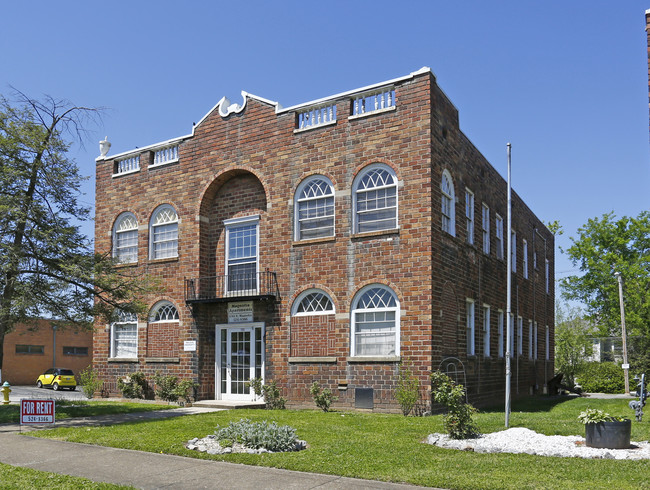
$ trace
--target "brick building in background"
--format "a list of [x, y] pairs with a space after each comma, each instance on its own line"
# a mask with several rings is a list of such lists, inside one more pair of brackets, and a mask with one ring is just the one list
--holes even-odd
[[5, 336], [3, 347], [4, 353], [2, 375], [2, 382], [6, 381], [13, 385], [35, 385], [38, 376], [51, 367], [61, 367], [73, 369], [79, 383], [79, 373], [87, 367], [92, 364], [92, 331], [77, 330], [73, 328], [59, 328], [55, 331], [49, 321], [41, 319], [36, 321], [36, 325], [28, 325], [20, 324], [13, 330]]
[[[97, 321], [93, 359], [105, 382], [115, 390], [115, 379], [134, 371], [170, 373], [199, 382], [198, 399], [251, 400], [246, 383], [252, 376], [276, 381], [291, 405], [313, 405], [308, 389], [315, 380], [339, 397], [336, 406], [397, 410], [394, 394], [400, 361], [411, 364], [426, 391], [431, 370], [455, 371], [477, 405], [504, 399], [506, 280], [506, 183], [459, 129], [457, 110], [440, 90], [427, 67], [403, 77], [288, 108], [244, 92], [242, 105], [223, 99], [185, 136], [120, 154], [99, 156], [96, 161], [96, 251], [111, 252], [125, 266], [161, 279], [163, 290], [147, 299], [151, 311], [143, 318], [121, 315], [110, 325]], [[513, 192], [513, 396], [541, 389], [553, 374], [554, 292], [554, 236]]]

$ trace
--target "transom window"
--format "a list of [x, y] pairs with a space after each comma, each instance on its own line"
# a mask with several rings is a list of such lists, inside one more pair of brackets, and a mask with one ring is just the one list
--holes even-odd
[[163, 205], [155, 211], [151, 221], [150, 231], [151, 241], [151, 259], [162, 259], [178, 256], [178, 217], [174, 208], [168, 205]]
[[390, 288], [380, 285], [372, 285], [361, 290], [353, 302], [352, 313], [352, 356], [399, 356], [399, 302], [395, 294]]
[[135, 314], [117, 310], [115, 320], [111, 326], [111, 357], [118, 358], [133, 358], [137, 357], [137, 318]]
[[335, 312], [332, 300], [323, 290], [310, 290], [304, 292], [298, 297], [294, 303], [294, 308], [293, 315], [298, 316], [317, 315], [334, 314]]
[[176, 308], [171, 302], [167, 301], [160, 301], [154, 305], [154, 306], [151, 310], [149, 317], [149, 322], [175, 322], [179, 321], [179, 316], [178, 312]]
[[443, 173], [441, 182], [442, 200], [442, 230], [452, 235], [455, 235], [455, 195], [454, 188], [451, 176], [446, 169]]
[[296, 194], [296, 206], [295, 213], [296, 217], [295, 230], [295, 240], [301, 240], [334, 236], [334, 190], [330, 180], [323, 176], [314, 176], [304, 181], [298, 188]]
[[119, 263], [133, 263], [137, 262], [138, 230], [137, 220], [133, 214], [129, 213], [124, 213], [118, 217], [114, 226], [113, 237], [113, 256]]
[[392, 169], [385, 165], [377, 164], [369, 167], [357, 176], [354, 187], [355, 233], [370, 232], [397, 228], [397, 179]]

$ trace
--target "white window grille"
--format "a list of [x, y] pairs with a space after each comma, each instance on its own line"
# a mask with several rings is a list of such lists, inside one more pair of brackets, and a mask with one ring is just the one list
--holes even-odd
[[490, 209], [486, 204], [482, 204], [482, 226], [483, 248], [483, 252], [489, 255], [490, 251]]
[[116, 161], [115, 168], [115, 173], [116, 175], [138, 171], [140, 170], [140, 157], [141, 156], [137, 155], [122, 159]]
[[138, 228], [137, 221], [134, 215], [130, 213], [123, 213], [116, 221], [113, 232], [113, 257], [120, 263], [135, 263], [138, 259]]
[[392, 169], [385, 165], [376, 164], [364, 169], [355, 180], [354, 189], [355, 233], [370, 232], [384, 230], [396, 229], [398, 225], [397, 212], [398, 197], [397, 186], [397, 179]]
[[160, 301], [154, 305], [154, 306], [151, 310], [149, 317], [149, 322], [179, 322], [179, 317], [178, 311], [176, 308], [171, 302], [167, 301]]
[[335, 103], [328, 105], [313, 107], [301, 112], [297, 113], [297, 130], [307, 130], [336, 123], [337, 119], [337, 107]]
[[295, 225], [295, 240], [301, 240], [334, 236], [334, 191], [333, 186], [327, 177], [315, 176], [304, 181], [298, 188], [296, 192]]
[[293, 316], [324, 315], [336, 313], [331, 299], [323, 290], [310, 290], [302, 293], [295, 301], [294, 306]]
[[442, 200], [442, 230], [454, 236], [455, 234], [455, 195], [453, 183], [451, 176], [446, 169], [443, 173], [441, 182]]
[[236, 218], [225, 221], [227, 246], [226, 253], [226, 265], [227, 275], [226, 290], [230, 293], [241, 293], [246, 291], [254, 294], [258, 289], [259, 233], [259, 215]]
[[358, 293], [357, 298], [353, 301], [352, 314], [352, 352], [354, 356], [394, 356], [399, 355], [399, 303], [393, 291], [384, 285], [373, 285], [365, 288]]
[[135, 314], [118, 311], [116, 319], [111, 326], [111, 357], [116, 358], [137, 358], [137, 318]]
[[474, 301], [471, 299], [466, 299], [466, 320], [467, 342], [467, 355], [471, 356], [475, 355], [475, 314]]
[[466, 220], [467, 243], [472, 244], [474, 243], [474, 194], [470, 190], [466, 189], [465, 194], [465, 208]]
[[161, 259], [174, 257], [178, 257], [178, 217], [176, 211], [170, 205], [163, 205], [156, 210], [152, 218], [150, 227], [151, 247], [151, 251], [150, 255], [152, 259]]
[[153, 166], [162, 165], [178, 161], [179, 157], [178, 155], [179, 145], [175, 145], [164, 148], [159, 149], [154, 151]]
[[394, 88], [386, 88], [379, 90], [358, 95], [353, 99], [352, 110], [352, 116], [358, 116], [367, 115], [393, 109], [396, 105], [395, 92]]
[[483, 347], [484, 357], [490, 357], [491, 353], [490, 352], [490, 306], [486, 305], [483, 305], [483, 339], [484, 345]]
[[496, 253], [498, 259], [504, 259], [504, 252], [503, 229], [503, 218], [497, 214], [495, 224], [496, 224], [495, 237], [496, 235], [497, 247]]
[[523, 262], [522, 266], [523, 268], [523, 277], [528, 280], [528, 244], [526, 240], [522, 240], [522, 244]]

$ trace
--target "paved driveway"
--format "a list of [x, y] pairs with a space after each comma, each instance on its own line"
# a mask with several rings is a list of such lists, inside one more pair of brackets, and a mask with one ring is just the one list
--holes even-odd
[[38, 388], [35, 386], [11, 386], [10, 402], [20, 403], [20, 399], [55, 399], [78, 400], [85, 400], [87, 399], [82, 390], [81, 386], [77, 387], [76, 391], [65, 390], [61, 389], [55, 391], [50, 388]]

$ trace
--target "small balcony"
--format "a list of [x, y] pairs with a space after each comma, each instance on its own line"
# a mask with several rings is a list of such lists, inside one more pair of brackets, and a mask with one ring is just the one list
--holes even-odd
[[266, 272], [247, 273], [185, 279], [185, 301], [189, 304], [226, 302], [236, 300], [274, 300], [280, 296], [275, 272], [265, 271]]

